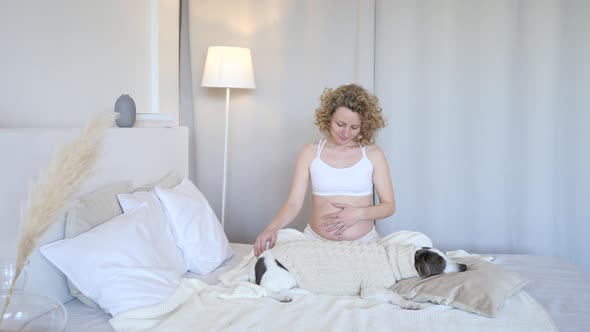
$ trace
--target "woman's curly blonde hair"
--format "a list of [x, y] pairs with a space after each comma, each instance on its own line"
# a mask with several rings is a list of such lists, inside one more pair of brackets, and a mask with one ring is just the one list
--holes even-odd
[[360, 115], [361, 127], [359, 134], [355, 140], [364, 145], [373, 143], [378, 130], [385, 127], [385, 122], [382, 116], [382, 110], [377, 97], [369, 93], [359, 85], [352, 84], [341, 86], [335, 89], [326, 88], [320, 98], [320, 104], [315, 112], [316, 124], [322, 133], [329, 135], [332, 117], [336, 109], [343, 106]]

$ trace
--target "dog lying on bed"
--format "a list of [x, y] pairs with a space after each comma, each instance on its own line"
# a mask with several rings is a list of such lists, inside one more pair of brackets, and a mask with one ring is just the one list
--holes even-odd
[[[420, 304], [403, 298], [388, 289], [398, 280], [418, 276], [424, 278], [439, 274], [466, 271], [466, 265], [454, 262], [439, 250], [429, 247], [418, 247], [405, 243], [401, 245], [390, 237], [386, 237], [378, 243], [358, 244], [351, 242], [329, 242], [317, 240], [303, 240], [289, 242], [262, 253], [251, 268], [249, 281], [257, 284], [271, 292], [273, 298], [283, 302], [290, 302], [289, 289], [300, 288], [316, 294], [337, 295], [358, 295], [362, 298], [388, 302], [405, 309], [421, 309]], [[426, 237], [421, 233], [411, 233]]]

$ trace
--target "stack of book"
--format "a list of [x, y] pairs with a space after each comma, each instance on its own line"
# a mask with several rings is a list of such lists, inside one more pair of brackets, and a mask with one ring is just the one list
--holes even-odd
[[169, 113], [136, 113], [136, 118], [135, 127], [141, 127], [145, 128], [150, 127], [176, 127], [175, 114]]

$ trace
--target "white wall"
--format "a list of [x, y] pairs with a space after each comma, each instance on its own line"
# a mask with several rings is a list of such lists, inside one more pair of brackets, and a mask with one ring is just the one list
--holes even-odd
[[33, 0], [27, 1], [7, 0], [0, 3], [0, 127], [80, 127], [96, 112], [113, 110], [115, 99], [122, 94], [130, 94], [135, 100], [138, 112], [159, 111], [178, 114], [178, 52], [179, 0], [103, 0], [99, 1], [83, 0]]

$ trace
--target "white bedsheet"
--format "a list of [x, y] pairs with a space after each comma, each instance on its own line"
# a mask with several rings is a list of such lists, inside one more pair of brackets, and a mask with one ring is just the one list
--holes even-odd
[[561, 258], [555, 257], [524, 255], [495, 255], [495, 262], [520, 273], [531, 281], [524, 289], [533, 297], [546, 308], [560, 331], [567, 332], [590, 331], [590, 275], [584, 273], [574, 265]]
[[157, 331], [222, 331], [226, 330], [287, 331], [364, 331], [427, 331], [431, 330], [444, 331], [556, 331], [552, 321], [541, 305], [525, 292], [518, 292], [506, 302], [504, 309], [493, 319], [438, 305], [429, 305], [421, 310], [409, 311], [383, 302], [363, 300], [356, 296], [299, 295], [290, 303], [282, 303], [270, 298], [229, 300], [221, 299], [219, 295], [231, 292], [230, 288], [208, 285], [196, 279], [184, 279], [177, 291], [166, 301], [159, 305], [128, 311], [117, 316], [110, 321], [119, 332]]

